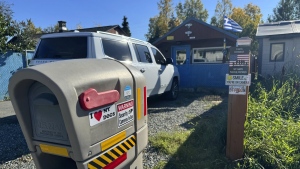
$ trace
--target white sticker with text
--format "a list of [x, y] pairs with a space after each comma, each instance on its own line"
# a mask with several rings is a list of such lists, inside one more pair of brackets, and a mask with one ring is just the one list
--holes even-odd
[[89, 114], [89, 118], [90, 126], [93, 126], [100, 123], [110, 119], [116, 116], [116, 111], [115, 104], [109, 106], [90, 112]]
[[117, 105], [118, 119], [118, 128], [119, 128], [133, 121], [134, 119], [134, 102], [133, 100], [129, 100], [131, 101], [124, 102], [120, 104]]

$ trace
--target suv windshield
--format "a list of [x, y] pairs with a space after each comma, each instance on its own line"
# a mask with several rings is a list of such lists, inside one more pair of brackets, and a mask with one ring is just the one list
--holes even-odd
[[86, 58], [87, 56], [87, 37], [62, 37], [58, 38], [50, 38], [42, 39], [34, 57], [36, 59], [73, 59]]

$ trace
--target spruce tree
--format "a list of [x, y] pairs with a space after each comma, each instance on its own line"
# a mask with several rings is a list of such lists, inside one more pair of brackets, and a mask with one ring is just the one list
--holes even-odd
[[122, 26], [122, 30], [126, 33], [128, 37], [131, 37], [131, 33], [129, 28], [129, 24], [127, 20], [127, 18], [125, 15], [123, 18]]

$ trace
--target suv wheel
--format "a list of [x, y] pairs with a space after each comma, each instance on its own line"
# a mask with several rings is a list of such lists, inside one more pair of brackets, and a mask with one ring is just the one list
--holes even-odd
[[179, 84], [177, 79], [173, 79], [172, 84], [170, 91], [169, 90], [166, 94], [167, 99], [172, 100], [176, 100], [178, 96], [179, 92]]

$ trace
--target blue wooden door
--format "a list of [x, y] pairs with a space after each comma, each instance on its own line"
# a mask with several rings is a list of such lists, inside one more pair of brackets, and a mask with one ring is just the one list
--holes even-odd
[[182, 46], [172, 46], [172, 58], [174, 62], [174, 63], [177, 67], [180, 74], [180, 86], [183, 87], [190, 87], [189, 79], [190, 71], [190, 58], [191, 60], [190, 53], [190, 46], [188, 45], [184, 45]]

